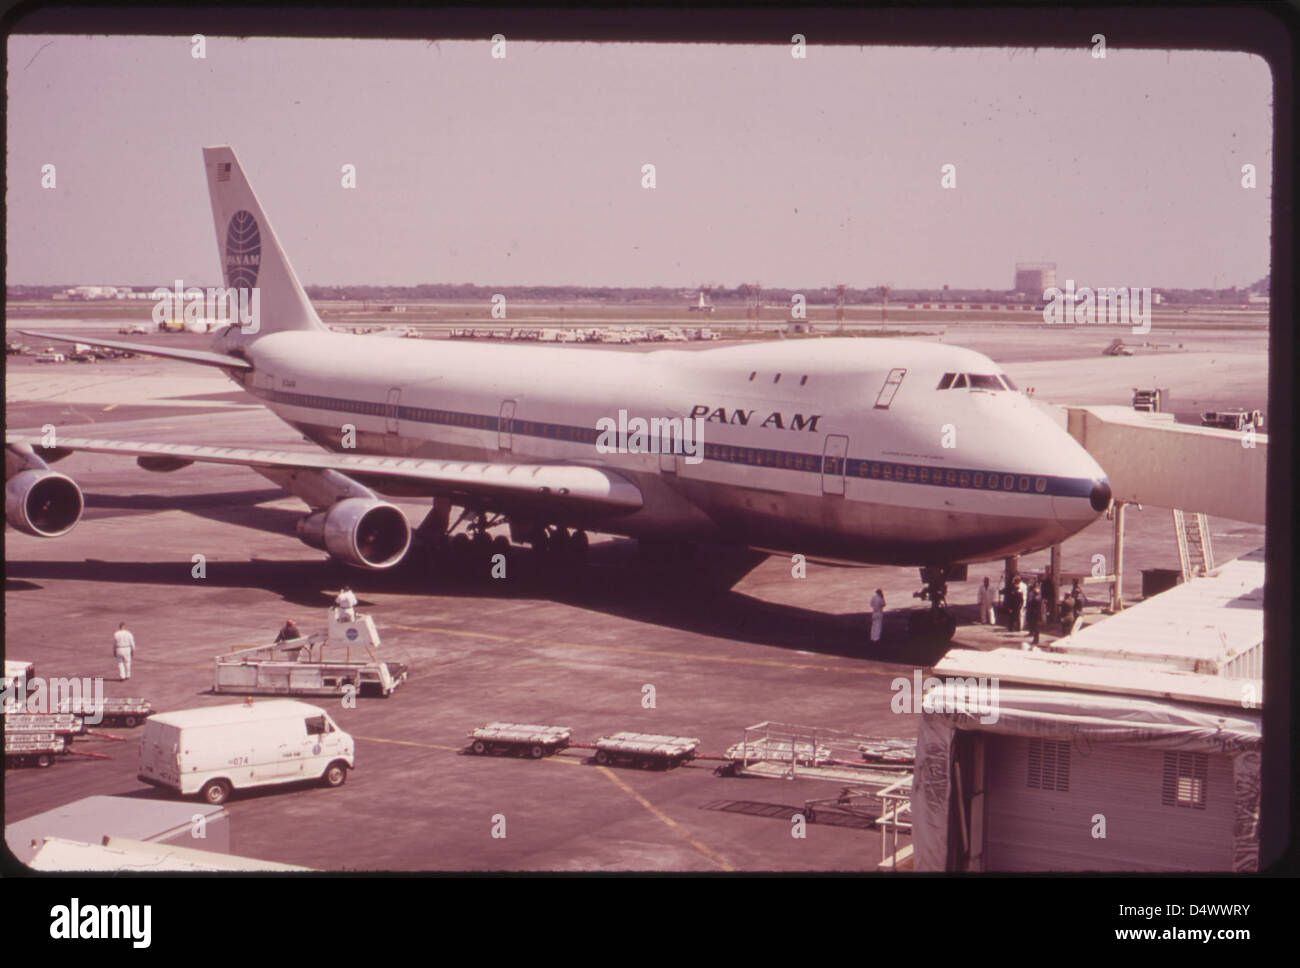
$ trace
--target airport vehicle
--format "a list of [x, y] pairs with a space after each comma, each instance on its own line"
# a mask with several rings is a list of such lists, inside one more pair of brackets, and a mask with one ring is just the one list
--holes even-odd
[[568, 746], [573, 730], [568, 727], [493, 722], [473, 730], [469, 735], [471, 740], [470, 749], [474, 754], [481, 755], [497, 752], [510, 752], [527, 755], [538, 760]]
[[66, 361], [66, 356], [62, 353], [48, 350], [36, 355], [35, 361], [39, 363], [62, 363]]
[[401, 662], [379, 660], [375, 653], [381, 642], [370, 615], [357, 615], [351, 620], [339, 617], [332, 609], [326, 633], [236, 651], [216, 658], [213, 692], [218, 693], [336, 696], [349, 695], [357, 696], [369, 688], [387, 699], [407, 678], [409, 672]]
[[[703, 540], [834, 561], [926, 567], [926, 585], [950, 576], [949, 568], [1045, 549], [1090, 525], [1111, 503], [1110, 485], [1096, 461], [982, 354], [953, 346], [908, 340], [844, 338], [643, 353], [440, 341], [379, 341], [332, 332], [319, 321], [229, 146], [203, 149], [219, 248], [228, 288], [259, 288], [261, 312], [257, 327], [223, 327], [207, 351], [100, 340], [103, 345], [218, 368], [323, 450], [317, 453], [59, 437], [58, 449], [41, 448], [39, 437], [7, 436], [6, 518], [25, 533], [49, 538], [68, 532], [82, 513], [80, 490], [46, 463], [80, 451], [131, 456], [147, 470], [169, 473], [197, 462], [244, 465], [300, 497], [310, 509], [296, 528], [302, 541], [358, 568], [389, 569], [406, 558], [414, 532], [402, 512], [378, 494], [430, 497], [433, 507], [415, 534], [426, 547], [446, 544], [452, 505], [464, 508], [474, 534], [505, 521], [514, 540], [546, 550], [593, 529], [669, 548]], [[932, 631], [951, 634], [953, 625], [931, 596]], [[941, 429], [961, 428], [957, 447], [943, 445]]]
[[319, 778], [326, 787], [342, 786], [354, 764], [354, 739], [339, 728], [322, 708], [294, 700], [277, 699], [156, 714], [146, 720], [140, 743], [139, 780], [187, 795], [198, 794], [205, 802], [216, 805], [224, 802], [234, 790]]
[[1264, 419], [1260, 410], [1230, 410], [1228, 411], [1206, 411], [1202, 413], [1202, 426], [1213, 427], [1237, 431], [1241, 431], [1248, 427], [1262, 428]]
[[119, 326], [118, 333], [123, 335], [148, 334], [148, 327], [141, 323]]
[[34, 664], [27, 661], [4, 659], [3, 680], [0, 680], [0, 692], [4, 693], [6, 700], [22, 684], [34, 677]]

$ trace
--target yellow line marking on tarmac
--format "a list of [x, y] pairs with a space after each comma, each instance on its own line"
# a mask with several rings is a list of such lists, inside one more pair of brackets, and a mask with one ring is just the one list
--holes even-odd
[[650, 650], [582, 643], [550, 641], [534, 641], [511, 636], [506, 636], [448, 628], [431, 628], [392, 624], [394, 628], [511, 643], [539, 647], [555, 647], [594, 650], [641, 656], [652, 656], [678, 658], [733, 664], [740, 664], [839, 673], [886, 676], [894, 673], [866, 668], [789, 662], [784, 660], [747, 657], [733, 657], [662, 650]]
[[607, 767], [597, 766], [598, 770], [607, 776], [610, 780], [627, 793], [649, 812], [673, 830], [699, 852], [706, 856], [725, 871], [731, 872], [736, 869], [724, 859], [698, 840], [683, 827], [652, 804]]
[[118, 405], [117, 403], [113, 403], [103, 408], [102, 412], [108, 412], [116, 408]]
[[[595, 768], [622, 790], [638, 802], [641, 806], [671, 829], [693, 847], [724, 870], [730, 872], [736, 870], [728, 862], [692, 835], [678, 823], [651, 803], [608, 768], [601, 765]], [[457, 747], [392, 739], [354, 735], [354, 739], [446, 751], [458, 752], [464, 747]], [[583, 765], [583, 761], [570, 758], [546, 757], [541, 762], [579, 766]]]
[[403, 745], [445, 751], [458, 752], [465, 747], [458, 747], [382, 738], [354, 735], [354, 739], [399, 745]]

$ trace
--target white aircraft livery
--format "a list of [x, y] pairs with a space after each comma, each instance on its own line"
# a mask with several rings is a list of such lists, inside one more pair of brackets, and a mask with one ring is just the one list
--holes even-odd
[[388, 340], [334, 332], [321, 324], [230, 147], [203, 149], [225, 286], [257, 294], [257, 324], [221, 328], [208, 352], [75, 337], [79, 340], [218, 368], [322, 449], [319, 453], [62, 438], [42, 449], [39, 438], [10, 434], [6, 441], [6, 516], [11, 525], [28, 534], [51, 537], [68, 532], [84, 506], [78, 485], [47, 465], [76, 450], [132, 456], [147, 470], [166, 471], [205, 462], [245, 465], [303, 499], [310, 510], [298, 525], [299, 538], [354, 566], [381, 570], [401, 562], [413, 540], [405, 514], [379, 496], [432, 498], [433, 508], [415, 534], [437, 542], [445, 536], [452, 505], [463, 508], [483, 541], [488, 521], [508, 521], [515, 541], [585, 547], [587, 530], [634, 537], [644, 542], [718, 542], [839, 561], [922, 567], [935, 581], [969, 563], [1041, 550], [1083, 529], [1108, 508], [1111, 495], [1104, 471], [1071, 436], [1014, 387], [996, 363], [980, 353], [945, 345], [894, 339], [821, 339], [645, 353], [436, 340]]

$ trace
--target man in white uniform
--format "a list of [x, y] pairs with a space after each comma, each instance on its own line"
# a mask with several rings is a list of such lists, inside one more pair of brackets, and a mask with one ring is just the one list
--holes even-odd
[[119, 681], [127, 681], [130, 677], [135, 641], [131, 632], [127, 630], [126, 623], [122, 622], [113, 636], [114, 644], [114, 654], [119, 668]]
[[1017, 576], [1017, 585], [1019, 600], [1019, 618], [1018, 631], [1026, 631], [1026, 623], [1028, 604], [1028, 596], [1029, 588], [1023, 577]]
[[989, 578], [985, 577], [979, 589], [979, 623], [984, 624], [992, 624], [993, 616], [993, 609], [995, 598], [995, 590], [991, 587]]
[[877, 588], [871, 600], [872, 617], [870, 638], [872, 643], [878, 643], [881, 639], [883, 627], [883, 614], [885, 606], [885, 600], [882, 590]]
[[355, 608], [359, 601], [349, 587], [345, 586], [336, 597], [335, 605], [338, 610], [339, 621], [355, 622]]

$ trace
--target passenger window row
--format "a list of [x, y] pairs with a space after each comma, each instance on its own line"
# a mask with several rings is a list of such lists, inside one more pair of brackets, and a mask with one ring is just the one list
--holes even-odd
[[1031, 486], [1038, 493], [1045, 493], [1047, 486], [1046, 478], [988, 472], [921, 467], [889, 463], [861, 461], [858, 466], [858, 477], [902, 482], [978, 488], [978, 489], [1029, 492]]

